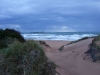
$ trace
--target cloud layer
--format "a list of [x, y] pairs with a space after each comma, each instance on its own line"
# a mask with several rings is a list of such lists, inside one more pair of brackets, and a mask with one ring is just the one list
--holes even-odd
[[14, 1], [10, 0], [0, 0], [0, 28], [17, 28], [21, 31], [54, 31], [64, 31], [68, 32], [77, 31], [100, 31], [99, 26], [100, 28], [100, 20], [99, 22], [100, 16], [100, 2], [99, 0], [93, 1], [95, 0], [45, 0], [47, 1], [41, 0], [18, 0]]

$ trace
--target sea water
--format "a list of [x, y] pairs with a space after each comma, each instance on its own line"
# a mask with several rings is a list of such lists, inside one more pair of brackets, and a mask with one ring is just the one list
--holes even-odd
[[26, 33], [22, 33], [22, 35], [25, 39], [29, 39], [40, 40], [63, 40], [72, 41], [80, 39], [84, 37], [89, 37], [96, 36], [100, 34], [100, 32], [30, 32]]

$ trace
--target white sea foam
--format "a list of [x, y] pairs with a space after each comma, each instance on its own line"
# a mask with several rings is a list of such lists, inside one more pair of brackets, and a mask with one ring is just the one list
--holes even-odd
[[69, 35], [65, 34], [67, 35], [63, 35], [59, 34], [61, 35], [53, 34], [22, 34], [22, 35], [25, 39], [29, 39], [40, 40], [65, 40], [72, 41], [80, 39], [84, 37], [88, 37], [97, 36], [94, 34], [79, 34], [81, 35], [77, 34], [73, 34]]

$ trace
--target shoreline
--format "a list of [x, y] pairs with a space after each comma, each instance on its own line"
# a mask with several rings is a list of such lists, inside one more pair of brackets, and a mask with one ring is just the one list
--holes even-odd
[[32, 39], [39, 40], [55, 40], [68, 41], [73, 41], [86, 37], [93, 37], [99, 35], [100, 33], [96, 33], [95, 31], [95, 33], [91, 32], [86, 33], [88, 32], [81, 32], [83, 33], [79, 32], [80, 33], [76, 32], [73, 33], [72, 31], [71, 33], [69, 32], [70, 33], [66, 32], [59, 33], [59, 34], [55, 32], [56, 33], [51, 33], [50, 35], [47, 31], [47, 34], [41, 34], [43, 33], [38, 34], [37, 32], [37, 34], [31, 33], [27, 34], [29, 33], [23, 34], [22, 35], [25, 39], [29, 39], [34, 40]]

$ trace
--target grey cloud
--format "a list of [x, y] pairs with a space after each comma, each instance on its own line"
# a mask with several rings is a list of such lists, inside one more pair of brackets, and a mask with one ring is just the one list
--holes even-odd
[[[100, 15], [100, 2], [99, 0], [93, 1], [95, 0], [45, 0], [47, 1], [41, 0], [18, 0], [14, 1], [10, 0], [0, 0], [0, 25], [4, 25], [1, 27], [9, 27], [8, 24], [11, 25], [20, 25], [20, 29], [23, 30], [42, 30], [46, 30], [47, 26], [50, 26], [52, 28], [53, 25], [59, 26], [61, 25], [65, 25], [71, 29], [78, 30], [80, 31], [81, 25], [83, 26], [83, 31], [84, 29], [85, 31], [86, 27], [90, 29], [88, 30], [94, 30], [98, 29], [100, 22], [99, 23]], [[88, 25], [92, 26], [91, 28], [87, 27]]]

